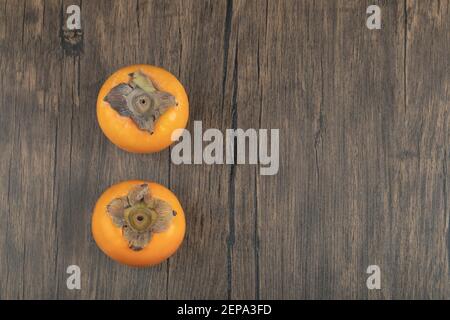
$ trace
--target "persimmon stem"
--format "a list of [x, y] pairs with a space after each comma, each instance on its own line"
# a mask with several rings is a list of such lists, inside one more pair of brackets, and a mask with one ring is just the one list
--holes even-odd
[[130, 117], [140, 129], [153, 133], [155, 123], [160, 116], [171, 106], [176, 106], [177, 104], [175, 97], [169, 93], [158, 90], [150, 79], [142, 71], [138, 71], [130, 74], [130, 81], [127, 83], [121, 83], [115, 87], [105, 96], [104, 101], [108, 102], [120, 115]]
[[142, 250], [150, 241], [153, 233], [166, 231], [169, 226], [171, 221], [174, 216], [174, 212], [169, 204], [162, 200], [152, 197], [147, 184], [143, 184], [135, 187], [129, 191], [127, 196], [114, 199], [109, 203], [106, 209], [112, 219], [113, 223], [122, 228], [122, 232], [124, 237], [129, 243], [130, 248], [134, 250]]

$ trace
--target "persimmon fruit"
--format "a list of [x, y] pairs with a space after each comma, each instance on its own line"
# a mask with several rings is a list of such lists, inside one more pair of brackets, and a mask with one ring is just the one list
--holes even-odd
[[157, 152], [166, 148], [174, 142], [178, 137], [172, 138], [172, 134], [178, 129], [184, 129], [187, 124], [189, 113], [189, 106], [187, 94], [183, 86], [174, 75], [164, 69], [154, 66], [141, 64], [128, 66], [118, 70], [107, 79], [100, 90], [97, 101], [97, 118], [100, 127], [109, 140], [120, 148], [132, 153], [150, 153]]
[[121, 263], [132, 266], [142, 267], [155, 265], [165, 260], [175, 253], [183, 241], [185, 232], [185, 216], [180, 203], [175, 195], [168, 189], [157, 183], [133, 180], [122, 182], [112, 186], [103, 193], [96, 203], [92, 217], [92, 231], [94, 240], [100, 249], [111, 258]]

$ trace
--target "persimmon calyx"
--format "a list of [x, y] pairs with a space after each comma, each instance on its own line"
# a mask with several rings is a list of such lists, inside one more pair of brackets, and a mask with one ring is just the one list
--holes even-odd
[[142, 71], [139, 71], [129, 74], [130, 79], [128, 83], [121, 83], [116, 86], [105, 96], [104, 101], [108, 102], [114, 110], [123, 116], [130, 117], [140, 129], [153, 133], [155, 122], [169, 107], [177, 105], [175, 97], [169, 93], [158, 90], [150, 79]]
[[144, 184], [133, 187], [126, 196], [113, 199], [107, 206], [107, 212], [116, 226], [122, 228], [122, 233], [124, 237], [128, 242], [131, 249], [137, 251], [143, 249], [151, 240], [153, 233], [157, 233], [166, 231], [176, 213], [167, 202], [153, 197], [150, 192], [148, 184]]

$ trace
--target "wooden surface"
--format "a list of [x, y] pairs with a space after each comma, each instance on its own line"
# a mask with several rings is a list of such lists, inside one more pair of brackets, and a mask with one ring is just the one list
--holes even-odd
[[[361, 299], [450, 298], [449, 259], [449, 150], [450, 68], [450, 1], [263, 0], [71, 1], [0, 0], [0, 299], [94, 299], [189, 299], [356, 298]], [[98, 127], [95, 110], [96, 97], [103, 81], [118, 68], [138, 62], [162, 66], [177, 76], [186, 87], [191, 105], [189, 128], [193, 128], [193, 120], [203, 120], [203, 128], [280, 128], [280, 169], [276, 176], [261, 176], [256, 165], [172, 165], [169, 150], [148, 156], [124, 153], [109, 142]], [[102, 191], [115, 182], [137, 178], [152, 180], [170, 187], [178, 196], [187, 214], [187, 233], [183, 246], [170, 260], [154, 268], [136, 269], [118, 265], [100, 252], [90, 234], [91, 210]], [[82, 34], [72, 35], [61, 32], [69, 4], [81, 5]], [[366, 29], [366, 7], [377, 3], [382, 9], [382, 30]], [[366, 289], [366, 268], [373, 263], [381, 267], [381, 290]], [[66, 289], [66, 267], [73, 264], [81, 267], [81, 290]]]

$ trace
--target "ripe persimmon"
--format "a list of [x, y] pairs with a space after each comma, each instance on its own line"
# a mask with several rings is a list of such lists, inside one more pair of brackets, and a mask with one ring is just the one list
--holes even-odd
[[98, 200], [92, 216], [92, 231], [94, 239], [101, 250], [112, 259], [124, 264], [143, 267], [158, 264], [173, 255], [182, 242], [185, 234], [185, 218], [183, 210], [176, 196], [168, 189], [156, 183], [140, 181], [126, 181], [112, 186], [103, 193]]
[[185, 89], [175, 76], [161, 68], [149, 65], [132, 65], [118, 70], [107, 79], [100, 90], [97, 101], [97, 116], [100, 127], [109, 140], [119, 147], [127, 151], [137, 153], [150, 153], [159, 151], [172, 144], [172, 133], [176, 130], [185, 128], [188, 120], [189, 112], [188, 98]]

